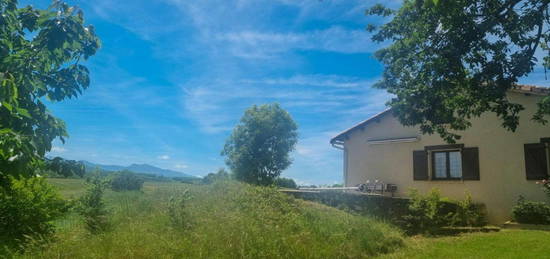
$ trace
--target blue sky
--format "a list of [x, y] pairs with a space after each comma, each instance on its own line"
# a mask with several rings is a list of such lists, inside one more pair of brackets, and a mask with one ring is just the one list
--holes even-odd
[[[294, 163], [282, 176], [295, 178], [299, 183], [324, 184], [342, 182], [342, 153], [329, 145], [329, 139], [340, 131], [384, 109], [389, 96], [384, 92], [370, 87], [381, 75], [382, 67], [371, 55], [381, 46], [370, 41], [370, 35], [364, 30], [368, 23], [382, 23], [381, 19], [365, 16], [363, 11], [375, 1], [343, 0], [151, 0], [114, 1], [110, 0], [78, 1], [67, 1], [84, 9], [87, 23], [94, 26], [103, 43], [102, 49], [87, 64], [91, 71], [92, 85], [80, 98], [50, 105], [50, 109], [59, 117], [66, 121], [70, 137], [64, 146], [57, 141], [50, 155], [107, 164], [128, 165], [132, 163], [146, 163], [195, 175], [204, 175], [224, 166], [224, 158], [219, 155], [225, 140], [247, 107], [256, 104], [277, 102], [290, 112], [299, 125], [299, 142], [293, 155]], [[532, 77], [524, 80], [529, 83], [542, 82], [542, 69], [537, 69]], [[50, 1], [32, 1], [35, 6], [46, 7]], [[400, 1], [386, 0], [385, 4], [396, 7]]]

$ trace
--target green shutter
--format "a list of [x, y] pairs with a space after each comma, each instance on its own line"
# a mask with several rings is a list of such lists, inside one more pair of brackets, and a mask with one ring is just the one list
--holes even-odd
[[423, 150], [416, 150], [418, 151], [413, 151], [413, 180], [427, 180], [429, 179], [428, 172], [428, 161], [427, 152]]
[[463, 180], [480, 180], [479, 154], [479, 150], [476, 146], [462, 149], [462, 170]]
[[539, 180], [544, 179], [548, 177], [548, 169], [546, 147], [545, 143], [535, 143], [531, 144], [525, 144], [524, 147], [525, 156], [526, 178], [529, 180]]

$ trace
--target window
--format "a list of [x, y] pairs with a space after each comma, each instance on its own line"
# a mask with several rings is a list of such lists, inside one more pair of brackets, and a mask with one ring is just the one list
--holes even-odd
[[479, 148], [475, 147], [466, 147], [462, 144], [455, 144], [451, 145], [426, 146], [423, 150], [413, 150], [413, 180], [417, 181], [440, 180], [480, 180]]
[[433, 151], [432, 154], [432, 159], [433, 179], [462, 179], [462, 157], [460, 151]]

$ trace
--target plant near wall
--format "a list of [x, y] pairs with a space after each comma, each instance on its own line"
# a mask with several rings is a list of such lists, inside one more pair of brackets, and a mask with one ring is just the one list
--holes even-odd
[[517, 205], [513, 208], [512, 212], [514, 220], [519, 223], [532, 224], [550, 224], [550, 206], [543, 202], [526, 201], [524, 197], [520, 196]]
[[542, 186], [544, 191], [545, 191], [548, 197], [550, 198], [550, 181], [549, 179], [545, 179], [539, 182], [536, 182], [536, 184], [538, 184]]
[[467, 193], [465, 199], [461, 200], [455, 202], [456, 206], [456, 211], [452, 214], [451, 219], [451, 225], [454, 226], [479, 227], [483, 226], [487, 224], [486, 216], [483, 212], [482, 207], [478, 204], [473, 203], [470, 193]]
[[452, 213], [446, 211], [444, 205], [447, 200], [442, 197], [438, 189], [433, 189], [425, 195], [422, 195], [418, 190], [412, 189], [409, 194], [410, 200], [408, 207], [408, 214], [402, 217], [403, 223], [403, 227], [406, 233], [410, 235], [417, 234], [435, 234], [443, 227], [451, 225]]

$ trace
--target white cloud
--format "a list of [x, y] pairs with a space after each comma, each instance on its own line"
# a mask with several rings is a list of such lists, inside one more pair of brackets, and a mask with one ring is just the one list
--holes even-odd
[[[358, 113], [351, 116], [349, 110], [378, 112], [384, 109], [384, 103], [389, 98], [379, 91], [369, 88], [375, 80], [364, 80], [357, 78], [332, 75], [296, 75], [288, 78], [275, 78], [243, 79], [234, 81], [209, 79], [199, 80], [184, 85], [185, 92], [183, 99], [184, 117], [193, 120], [203, 132], [211, 134], [229, 131], [236, 123], [246, 108], [254, 104], [277, 102], [287, 109], [300, 108], [294, 111], [311, 116], [317, 116], [321, 114], [330, 114], [336, 115], [344, 113], [356, 120], [361, 120], [365, 114]], [[326, 87], [321, 89], [312, 86], [321, 86]], [[337, 123], [333, 119], [330, 123]]]
[[288, 85], [311, 86], [317, 86], [328, 87], [343, 88], [368, 87], [374, 83], [374, 80], [363, 80], [359, 78], [355, 77], [349, 77], [337, 75], [329, 75], [316, 74], [312, 75], [295, 75], [291, 77], [287, 78], [269, 78], [257, 80], [250, 79], [241, 81], [247, 83], [256, 83], [272, 85]]
[[214, 39], [220, 41], [228, 46], [232, 54], [238, 57], [249, 58], [268, 58], [278, 54], [294, 50], [311, 50], [330, 51], [344, 53], [372, 53], [382, 45], [371, 42], [370, 34], [363, 30], [352, 30], [337, 26], [334, 26], [323, 30], [316, 30], [298, 33], [294, 32], [265, 32], [253, 31], [223, 32], [215, 35]]
[[179, 169], [184, 169], [188, 168], [188, 165], [184, 164], [176, 164], [175, 163], [174, 168]]
[[169, 160], [170, 158], [170, 156], [168, 155], [161, 155], [157, 157], [158, 159], [163, 160]]
[[50, 152], [55, 153], [63, 153], [67, 151], [68, 150], [62, 147], [54, 146], [53, 146], [50, 151]]

